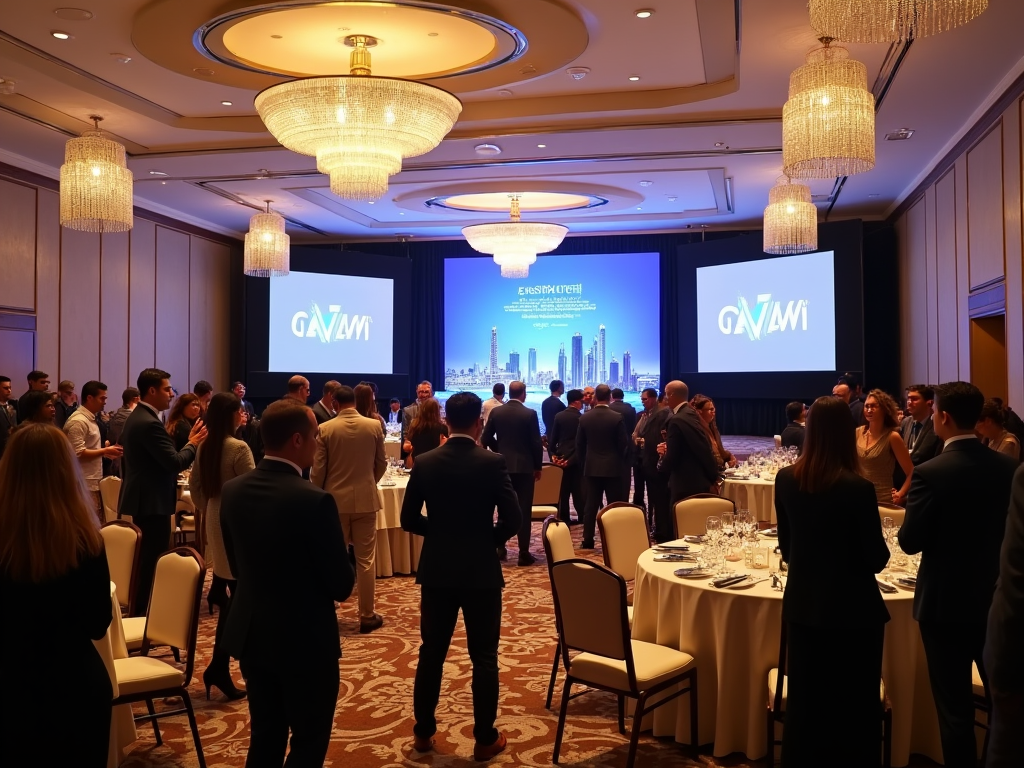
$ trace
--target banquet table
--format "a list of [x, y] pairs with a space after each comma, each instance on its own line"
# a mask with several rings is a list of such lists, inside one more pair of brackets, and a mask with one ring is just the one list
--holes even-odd
[[404, 531], [401, 527], [400, 516], [406, 488], [409, 479], [407, 475], [400, 475], [393, 478], [395, 484], [389, 487], [378, 482], [378, 491], [383, 505], [377, 514], [377, 538], [375, 562], [377, 577], [389, 577], [397, 574], [410, 574], [415, 572], [418, 566], [423, 540], [421, 536]]
[[731, 478], [727, 476], [722, 491], [723, 496], [735, 502], [737, 509], [747, 509], [760, 522], [769, 522], [776, 525], [776, 518], [774, 502], [775, 483], [774, 478], [767, 480], [756, 477], [745, 479]]
[[[115, 698], [119, 695], [116, 674], [114, 667], [114, 659], [127, 658], [128, 654], [123, 632], [120, 607], [117, 599], [115, 582], [110, 582], [112, 620], [104, 637], [93, 642], [107, 669]], [[137, 736], [131, 705], [125, 704], [113, 708], [112, 713], [108, 746], [107, 768], [115, 768], [124, 760], [124, 750], [136, 740]]]
[[[712, 742], [715, 757], [742, 751], [749, 759], [759, 759], [765, 755], [766, 731], [767, 678], [769, 670], [778, 666], [783, 593], [772, 590], [768, 580], [744, 590], [715, 589], [707, 578], [691, 581], [674, 576], [680, 562], [656, 562], [654, 550], [647, 550], [638, 560], [634, 590], [632, 638], [671, 647], [693, 655], [697, 664], [700, 744]], [[882, 594], [892, 619], [885, 627], [882, 676], [893, 713], [892, 766], [906, 766], [911, 753], [921, 753], [940, 763], [943, 757], [920, 632], [912, 614], [913, 592], [901, 590], [894, 594]], [[644, 728], [652, 728], [654, 736], [671, 736], [681, 743], [689, 743], [689, 698], [684, 696], [662, 706], [644, 720]], [[732, 570], [744, 570], [761, 579], [768, 571], [748, 570], [731, 563]]]

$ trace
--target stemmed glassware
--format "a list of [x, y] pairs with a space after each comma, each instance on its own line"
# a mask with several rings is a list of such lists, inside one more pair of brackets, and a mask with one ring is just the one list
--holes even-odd
[[722, 520], [716, 516], [709, 516], [706, 520], [706, 538], [707, 546], [705, 550], [709, 559], [713, 563], [712, 567], [718, 570], [720, 547], [723, 532], [722, 527]]

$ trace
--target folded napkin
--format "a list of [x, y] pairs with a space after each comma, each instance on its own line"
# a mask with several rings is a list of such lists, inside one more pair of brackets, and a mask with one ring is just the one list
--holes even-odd
[[700, 535], [688, 535], [683, 537], [683, 540], [689, 543], [702, 543], [704, 537]]
[[671, 562], [692, 561], [696, 561], [696, 557], [697, 556], [685, 553], [667, 553], [658, 555], [654, 557], [654, 562]]
[[733, 574], [715, 579], [711, 582], [713, 586], [720, 589], [738, 583], [747, 579], [749, 574], [744, 573], [742, 574]]
[[879, 589], [883, 592], [889, 594], [897, 593], [898, 591], [895, 587], [885, 582], [876, 579]]

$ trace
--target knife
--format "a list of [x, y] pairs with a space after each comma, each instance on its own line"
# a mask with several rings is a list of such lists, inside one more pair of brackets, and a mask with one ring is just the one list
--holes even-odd
[[748, 574], [735, 575], [737, 576], [726, 577], [712, 581], [711, 584], [715, 587], [720, 589], [745, 580], [748, 578]]
[[883, 593], [892, 594], [897, 593], [898, 589], [890, 584], [879, 579], [876, 579], [879, 588]]

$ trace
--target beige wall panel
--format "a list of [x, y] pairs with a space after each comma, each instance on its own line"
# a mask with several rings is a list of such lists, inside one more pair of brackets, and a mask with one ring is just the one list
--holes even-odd
[[65, 228], [62, 233], [61, 254], [60, 337], [61, 335], [59, 379], [71, 379], [79, 389], [85, 381], [99, 376], [100, 315], [100, 234], [81, 232]]
[[193, 235], [191, 242], [190, 316], [193, 321], [190, 328], [190, 382], [205, 379], [212, 383], [216, 391], [226, 391], [228, 383], [229, 297], [229, 247]]
[[969, 255], [967, 185], [967, 161], [964, 155], [955, 162], [956, 239], [957, 283], [957, 327], [959, 370], [959, 380], [969, 381], [971, 373], [970, 342], [971, 334], [968, 303], [970, 278], [969, 273]]
[[[61, 229], [59, 225], [59, 198], [56, 192], [39, 189], [36, 222], [36, 279], [37, 283], [36, 300], [36, 367], [54, 377], [58, 376], [60, 339], [60, 282], [61, 264], [60, 257]], [[20, 382], [16, 382], [14, 389], [16, 397], [28, 387], [23, 375]]]
[[925, 230], [926, 248], [925, 280], [926, 290], [925, 302], [926, 310], [928, 363], [928, 381], [936, 381], [939, 375], [938, 332], [938, 293], [936, 229], [936, 197], [934, 184], [926, 190], [924, 201], [925, 207], [926, 226]]
[[1021, 180], [1021, 108], [1019, 102], [1006, 111], [1003, 122], [1004, 158], [1004, 215], [1006, 262], [1006, 338], [1008, 381], [1007, 398], [1012, 407], [1024, 408], [1024, 305], [1024, 277], [1022, 273], [1022, 235], [1021, 212], [1022, 199]]
[[128, 232], [103, 235], [101, 245], [100, 380], [107, 384], [112, 403], [129, 383], [128, 360], [129, 336], [129, 242], [130, 236]]
[[937, 375], [932, 378], [932, 382], [957, 380], [959, 376], [959, 361], [956, 252], [956, 194], [955, 173], [950, 171], [935, 184], [935, 210], [936, 276], [935, 291], [937, 307]]
[[156, 294], [155, 225], [151, 222], [136, 218], [130, 236], [129, 293], [129, 341], [128, 372], [129, 380], [133, 385], [142, 369], [155, 366], [155, 298]]
[[25, 376], [34, 369], [35, 336], [32, 331], [14, 329], [0, 328], [0, 372], [12, 379], [13, 397], [18, 398], [27, 388]]
[[29, 311], [34, 311], [35, 307], [36, 194], [36, 188], [0, 180], [0, 276], [0, 307]]
[[967, 189], [970, 284], [971, 289], [998, 279], [1004, 276], [1004, 260], [1002, 127], [1000, 123], [967, 153], [967, 165], [968, 185]]
[[190, 391], [193, 383], [189, 378], [189, 263], [190, 237], [184, 233], [158, 226], [156, 233], [156, 365], [172, 374], [172, 383], [179, 393]]
[[909, 277], [908, 291], [904, 305], [907, 316], [907, 334], [903, 337], [908, 343], [906, 366], [904, 370], [905, 380], [921, 381], [928, 379], [929, 363], [929, 344], [927, 314], [928, 310], [926, 291], [918, 289], [914, 291], [914, 286], [920, 288], [923, 276], [927, 274], [927, 232], [926, 198], [922, 199], [908, 210], [906, 215], [907, 223], [905, 260]]
[[912, 337], [909, 307], [909, 299], [911, 291], [911, 278], [909, 268], [907, 233], [907, 216], [905, 212], [895, 223], [897, 242], [898, 274], [899, 286], [899, 317], [900, 351], [900, 372], [902, 381], [909, 381], [912, 367], [911, 362], [914, 341]]

